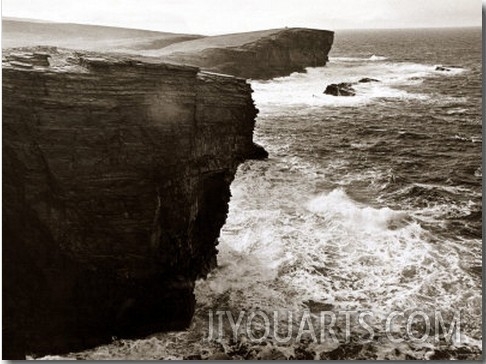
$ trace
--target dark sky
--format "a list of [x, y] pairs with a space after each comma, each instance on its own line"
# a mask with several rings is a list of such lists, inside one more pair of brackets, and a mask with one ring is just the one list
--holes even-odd
[[188, 33], [215, 34], [292, 26], [299, 26], [328, 29], [359, 28], [443, 27], [468, 26], [481, 26], [481, 0], [78, 0], [2, 0], [2, 16], [27, 18], [79, 23], [120, 26], [124, 27]]

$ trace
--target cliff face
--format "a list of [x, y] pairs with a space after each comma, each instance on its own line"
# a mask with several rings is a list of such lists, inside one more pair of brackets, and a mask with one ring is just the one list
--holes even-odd
[[48, 53], [4, 54], [3, 69], [3, 302], [4, 359], [15, 359], [26, 353], [44, 354], [76, 350], [108, 341], [113, 337], [131, 337], [169, 329], [181, 329], [189, 325], [194, 309], [193, 283], [196, 277], [203, 275], [215, 264], [217, 237], [226, 217], [230, 195], [230, 185], [239, 163], [254, 153], [252, 134], [257, 111], [251, 98], [251, 88], [244, 80], [201, 72], [196, 68], [48, 49]]
[[254, 32], [203, 38], [191, 41], [177, 43], [158, 51], [146, 51], [147, 55], [157, 55], [168, 61], [197, 66], [209, 71], [224, 73], [246, 78], [259, 79], [268, 79], [288, 75], [293, 72], [302, 71], [307, 67], [313, 67], [324, 66], [328, 60], [328, 55], [334, 39], [334, 32], [323, 30], [296, 28], [289, 28], [279, 30]]

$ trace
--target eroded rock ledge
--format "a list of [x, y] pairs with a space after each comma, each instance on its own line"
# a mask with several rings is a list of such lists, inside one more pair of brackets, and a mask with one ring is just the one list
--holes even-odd
[[196, 277], [206, 274], [215, 264], [217, 239], [227, 214], [231, 183], [240, 162], [256, 153], [251, 137], [257, 112], [252, 100], [250, 85], [243, 79], [201, 72], [195, 67], [161, 64], [152, 60], [114, 57], [47, 48], [4, 52], [3, 67], [3, 261], [4, 286], [3, 337], [4, 359], [16, 359], [27, 353], [44, 354], [77, 350], [109, 341], [113, 337], [135, 337], [157, 331], [184, 328], [189, 325], [194, 309], [193, 285]]

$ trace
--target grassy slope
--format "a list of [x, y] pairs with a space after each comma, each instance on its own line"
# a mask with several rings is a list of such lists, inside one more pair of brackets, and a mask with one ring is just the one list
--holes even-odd
[[[162, 32], [103, 26], [65, 23], [57, 23], [31, 20], [4, 18], [2, 22], [2, 48], [42, 45], [63, 47], [65, 48], [133, 53], [148, 56], [166, 56], [172, 53], [195, 53], [207, 48], [236, 47], [255, 42], [262, 38], [281, 32], [283, 28], [205, 37], [207, 36]], [[294, 30], [299, 28], [291, 28], [288, 30]]]
[[46, 22], [15, 19], [2, 19], [2, 48], [41, 45], [55, 46], [78, 49], [99, 50], [131, 50], [158, 49], [174, 43], [200, 38], [200, 35], [192, 35], [112, 27], [78, 24]]
[[255, 43], [261, 39], [274, 36], [282, 32], [289, 31], [289, 32], [307, 30], [329, 32], [325, 30], [321, 30], [302, 28], [276, 28], [278, 29], [273, 29], [240, 33], [236, 33], [216, 36], [209, 36], [187, 41], [175, 43], [160, 49], [148, 49], [141, 52], [141, 54], [148, 56], [161, 56], [161, 57], [180, 54], [197, 54], [204, 49], [213, 48], [227, 48], [225, 47], [237, 48], [247, 44]]
[[283, 30], [284, 29], [272, 29], [268, 30], [256, 31], [223, 35], [206, 37], [177, 44], [174, 44], [168, 47], [164, 48], [163, 53], [181, 52], [196, 52], [207, 48], [228, 47], [236, 47], [255, 42], [262, 38], [275, 34]]

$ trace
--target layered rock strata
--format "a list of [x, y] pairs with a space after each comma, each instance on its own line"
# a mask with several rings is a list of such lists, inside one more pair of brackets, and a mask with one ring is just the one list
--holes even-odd
[[250, 85], [243, 79], [201, 72], [197, 68], [164, 64], [153, 60], [86, 54], [49, 48], [4, 52], [3, 69], [3, 323], [4, 359], [22, 358], [25, 353], [48, 354], [77, 350], [107, 342], [113, 337], [134, 337], [162, 330], [183, 329], [189, 325], [194, 309], [193, 285], [196, 278], [204, 275], [215, 265], [217, 240], [228, 210], [230, 187], [238, 165], [245, 159], [262, 153], [251, 141], [257, 111], [252, 101]]
[[212, 72], [223, 73], [251, 79], [267, 79], [288, 75], [294, 72], [301, 72], [307, 67], [325, 66], [334, 38], [334, 32], [326, 30], [306, 28], [284, 28], [209, 36], [160, 32], [80, 24], [42, 22], [11, 18], [3, 20], [2, 40], [5, 47], [22, 47], [43, 45], [93, 51], [112, 52], [157, 57], [162, 61], [190, 65]]

